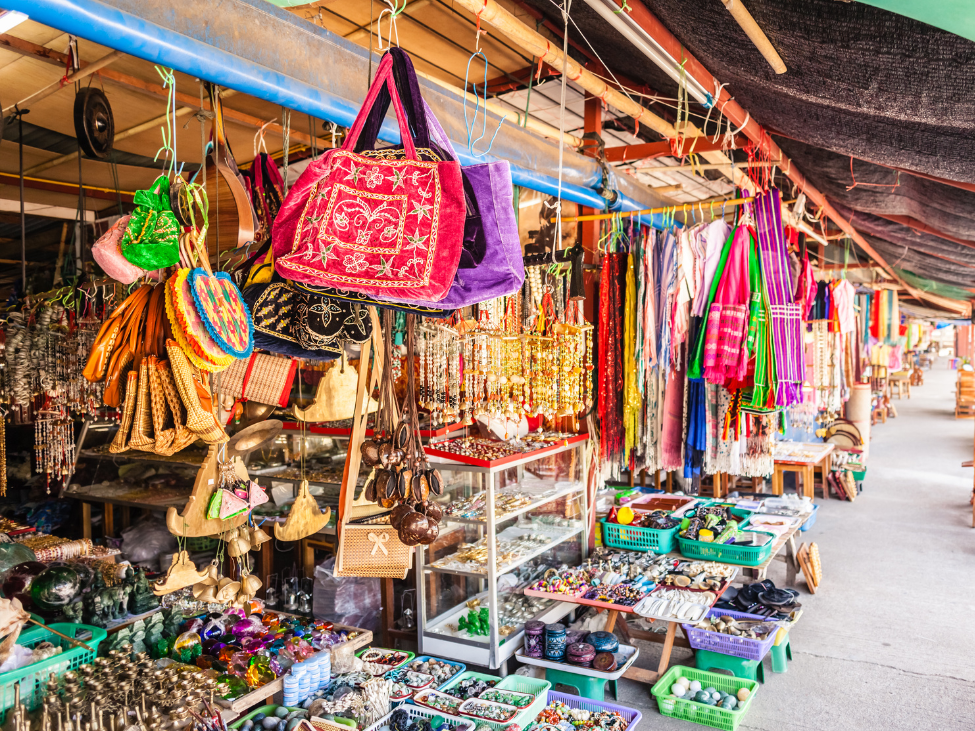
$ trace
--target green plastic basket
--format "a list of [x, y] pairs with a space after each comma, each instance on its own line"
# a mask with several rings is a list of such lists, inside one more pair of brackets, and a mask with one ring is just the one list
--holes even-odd
[[513, 673], [503, 678], [496, 688], [500, 690], [506, 690], [532, 694], [536, 696], [535, 700], [521, 712], [514, 720], [522, 728], [527, 728], [547, 705], [547, 694], [553, 684], [546, 680], [518, 675]]
[[219, 544], [219, 539], [208, 536], [192, 537], [186, 539], [186, 550], [190, 552], [201, 552], [215, 549]]
[[[672, 666], [652, 688], [652, 693], [656, 699], [659, 711], [663, 715], [726, 731], [734, 731], [742, 721], [759, 687], [758, 682], [723, 674], [705, 671], [683, 666]], [[736, 695], [741, 688], [749, 688], [750, 696], [735, 709], [731, 710], [687, 700], [673, 695], [670, 689], [677, 679], [682, 676], [700, 682], [703, 688], [712, 687], [717, 690]]]
[[[230, 724], [229, 728], [234, 729], [239, 729], [247, 719], [249, 720], [259, 713], [263, 713], [267, 716], [271, 716], [280, 706], [275, 704], [265, 705], [254, 709], [231, 724]], [[289, 712], [302, 710], [301, 708], [295, 707], [287, 707]]]
[[0, 674], [0, 723], [4, 723], [9, 709], [13, 707], [15, 696], [15, 684], [19, 682], [21, 703], [30, 711], [39, 707], [46, 692], [45, 686], [52, 672], [57, 678], [66, 671], [77, 669], [80, 665], [92, 663], [96, 655], [99, 643], [107, 637], [106, 629], [81, 624], [55, 623], [49, 627], [71, 637], [76, 637], [83, 631], [91, 632], [92, 638], [83, 640], [92, 650], [77, 646], [56, 635], [45, 627], [33, 626], [21, 634], [17, 644], [32, 648], [45, 641], [63, 649], [61, 653], [45, 660]]
[[[440, 689], [441, 692], [450, 694], [450, 689], [457, 685], [464, 680], [473, 678], [478, 680], [493, 681], [498, 685], [502, 680], [500, 677], [487, 674], [479, 673], [475, 671], [466, 671], [454, 677], [454, 678]], [[509, 688], [512, 690], [517, 690], [520, 688]]]
[[665, 530], [617, 524], [601, 519], [603, 544], [608, 547], [627, 550], [652, 551], [659, 554], [665, 554], [674, 550], [676, 536], [680, 526], [677, 525], [670, 529]]
[[[773, 534], [765, 534], [770, 536], [771, 540], [763, 546], [739, 546], [691, 540], [677, 536], [681, 554], [688, 558], [755, 567], [765, 562], [771, 555], [776, 538]], [[766, 533], [763, 531], [752, 531], [758, 533]]]

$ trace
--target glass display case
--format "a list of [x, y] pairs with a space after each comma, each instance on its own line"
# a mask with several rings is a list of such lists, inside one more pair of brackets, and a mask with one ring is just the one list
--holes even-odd
[[437, 501], [444, 511], [438, 539], [430, 546], [417, 548], [416, 560], [420, 625], [419, 646], [421, 653], [497, 669], [521, 647], [524, 622], [533, 618], [545, 622], [557, 621], [575, 608], [571, 604], [524, 596], [523, 589], [549, 569], [565, 565], [576, 566], [587, 556], [588, 532], [585, 481], [587, 473], [586, 435], [575, 435], [548, 442], [533, 452], [501, 454], [503, 447], [485, 452], [463, 447], [468, 440], [459, 440], [452, 450], [447, 442], [427, 447], [428, 458], [444, 477], [445, 492]]

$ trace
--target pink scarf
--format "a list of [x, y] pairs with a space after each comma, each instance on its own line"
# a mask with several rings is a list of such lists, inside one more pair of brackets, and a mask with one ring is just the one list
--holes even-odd
[[746, 343], [750, 289], [748, 273], [748, 256], [750, 237], [747, 227], [740, 226], [736, 231], [724, 270], [709, 312], [706, 334], [704, 361], [704, 378], [711, 383], [723, 384], [730, 379], [741, 380], [746, 376], [748, 359]]

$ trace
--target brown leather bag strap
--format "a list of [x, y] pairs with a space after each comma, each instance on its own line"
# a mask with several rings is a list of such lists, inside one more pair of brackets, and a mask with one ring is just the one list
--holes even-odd
[[97, 382], [105, 378], [109, 364], [114, 351], [126, 341], [125, 324], [135, 311], [139, 311], [144, 304], [151, 291], [151, 285], [143, 285], [118, 306], [100, 328], [92, 347], [90, 356], [83, 372], [84, 377], [91, 382]]

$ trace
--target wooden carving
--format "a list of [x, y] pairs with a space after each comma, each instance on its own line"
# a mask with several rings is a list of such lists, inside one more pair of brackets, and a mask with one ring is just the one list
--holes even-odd
[[[174, 506], [168, 509], [166, 519], [168, 529], [174, 535], [185, 537], [200, 537], [216, 535], [239, 527], [247, 522], [248, 512], [226, 520], [206, 518], [206, 512], [211, 496], [218, 487], [217, 480], [217, 455], [218, 445], [212, 445], [197, 475], [192, 492], [181, 515]], [[246, 470], [241, 478], [247, 480]], [[238, 474], [240, 477], [240, 463], [238, 462]]]
[[[352, 418], [355, 413], [355, 401], [358, 378], [357, 371], [345, 362], [343, 356], [342, 361], [333, 365], [325, 373], [318, 384], [313, 402], [305, 410], [295, 405], [294, 412], [297, 420], [312, 423], [329, 422]], [[376, 411], [379, 405], [377, 401], [370, 398], [368, 412]]]
[[321, 530], [328, 522], [331, 511], [327, 506], [324, 512], [320, 510], [316, 501], [309, 491], [309, 484], [306, 480], [301, 482], [298, 495], [292, 507], [284, 524], [276, 523], [274, 527], [275, 536], [280, 540], [287, 541], [294, 541], [303, 539]]
[[173, 555], [171, 564], [164, 578], [154, 582], [152, 589], [154, 594], [159, 596], [171, 593], [195, 584], [205, 579], [209, 575], [207, 571], [199, 572], [186, 551], [181, 551]]

